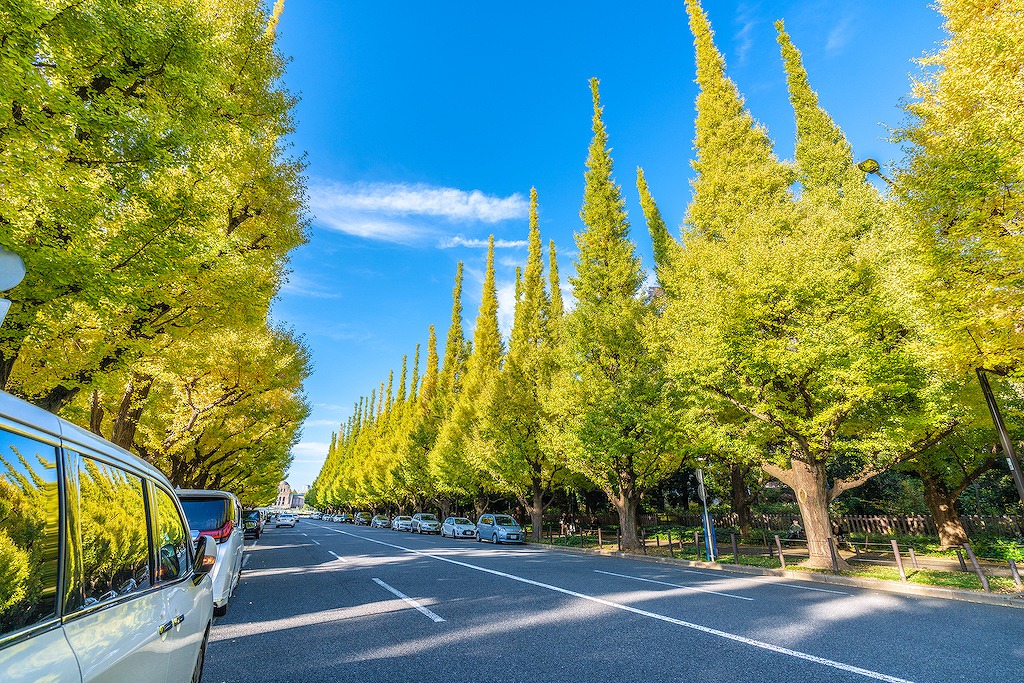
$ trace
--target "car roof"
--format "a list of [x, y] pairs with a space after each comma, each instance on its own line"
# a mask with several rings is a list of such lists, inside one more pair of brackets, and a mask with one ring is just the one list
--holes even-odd
[[178, 489], [174, 491], [179, 498], [201, 499], [204, 498], [219, 498], [229, 500], [236, 500], [237, 498], [234, 494], [226, 491], [214, 490], [182, 489]]
[[69, 449], [78, 451], [88, 455], [97, 455], [116, 464], [123, 465], [160, 482], [168, 488], [173, 488], [170, 482], [160, 470], [145, 460], [85, 429], [38, 407], [0, 390], [0, 415], [13, 422], [21, 424], [31, 429], [45, 432], [62, 440]]

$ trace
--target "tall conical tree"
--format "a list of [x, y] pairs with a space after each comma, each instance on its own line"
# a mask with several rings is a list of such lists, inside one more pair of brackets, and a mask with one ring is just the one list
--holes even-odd
[[559, 372], [546, 406], [554, 416], [547, 430], [548, 448], [561, 454], [568, 466], [601, 488], [618, 510], [624, 548], [638, 548], [637, 509], [641, 492], [678, 464], [675, 421], [669, 399], [669, 389], [662, 372], [663, 358], [648, 349], [642, 331], [651, 312], [637, 297], [643, 278], [641, 265], [628, 238], [629, 225], [619, 187], [615, 183], [596, 78], [590, 82], [594, 105], [593, 136], [587, 161], [586, 184], [581, 217], [586, 228], [575, 236], [579, 253], [574, 277], [570, 278], [577, 301], [575, 309], [565, 317], [559, 336]]
[[672, 237], [649, 190], [643, 170], [638, 167], [637, 172], [637, 184], [641, 205], [652, 241], [656, 271], [661, 285], [664, 290], [670, 288], [666, 281], [671, 270], [671, 260], [680, 247], [679, 243]]
[[564, 312], [564, 307], [558, 268], [555, 241], [549, 240], [549, 269], [550, 291], [550, 311], [548, 316], [550, 321], [555, 321], [560, 319]]
[[503, 354], [503, 346], [498, 324], [498, 307], [494, 259], [494, 235], [489, 238], [486, 269], [480, 306], [476, 322], [471, 354], [466, 365], [464, 380], [440, 428], [436, 444], [430, 456], [431, 471], [443, 491], [452, 496], [477, 494], [486, 481], [474, 453], [467, 452], [478, 427], [481, 396], [497, 375]]
[[[706, 166], [696, 182], [691, 216], [698, 234], [715, 239], [688, 239], [673, 282], [675, 298], [668, 301], [663, 318], [673, 352], [669, 365], [678, 382], [695, 388], [695, 403], [716, 413], [717, 423], [726, 424], [746, 415], [742, 429], [701, 427], [704, 437], [729, 451], [751, 455], [767, 472], [794, 488], [807, 534], [812, 566], [830, 566], [828, 502], [935, 436], [920, 427], [917, 391], [926, 394], [922, 372], [908, 352], [907, 330], [882, 287], [870, 216], [878, 198], [852, 168], [848, 145], [807, 87], [798, 53], [781, 37], [798, 123], [797, 168], [804, 188], [797, 202], [776, 182], [790, 171], [775, 163], [768, 145], [759, 158], [734, 157]], [[736, 92], [720, 87], [707, 87], [725, 102], [699, 97], [698, 104], [715, 112], [734, 111], [735, 122], [707, 116], [698, 108], [698, 140], [715, 140], [699, 127], [711, 121], [722, 130], [750, 132], [749, 115], [735, 112]], [[714, 48], [707, 23], [696, 0], [688, 0], [700, 64], [721, 63], [720, 55], [700, 55]], [[726, 207], [747, 206], [746, 215], [733, 214], [729, 226], [703, 210], [710, 205], [707, 194]], [[775, 182], [776, 192], [757, 204], [748, 204], [751, 184], [771, 187]], [[826, 472], [830, 466], [850, 475], [827, 481]], [[724, 75], [716, 72], [712, 86], [719, 86]], [[886, 420], [871, 419], [885, 413]]]
[[517, 298], [509, 350], [502, 371], [484, 397], [480, 434], [488, 442], [484, 462], [502, 490], [513, 493], [530, 513], [534, 540], [541, 540], [545, 498], [550, 492], [560, 469], [541, 440], [541, 431], [548, 417], [543, 408], [543, 400], [549, 389], [554, 368], [548, 322], [551, 303], [545, 290], [542, 247], [539, 228], [537, 191], [533, 188], [531, 194], [528, 258], [522, 281], [522, 292]]
[[439, 393], [445, 398], [441, 399], [447, 401], [458, 393], [466, 360], [465, 353], [465, 339], [463, 331], [461, 295], [463, 287], [463, 264], [460, 260], [457, 265], [455, 283], [452, 294], [453, 302], [450, 324], [445, 345], [445, 353], [439, 376]]
[[697, 111], [695, 141], [696, 158], [692, 163], [696, 176], [692, 182], [693, 196], [687, 215], [687, 224], [699, 234], [716, 239], [726, 238], [754, 212], [786, 204], [789, 199], [788, 189], [793, 180], [792, 171], [777, 161], [768, 132], [752, 118], [735, 84], [726, 75], [724, 58], [715, 46], [711, 26], [698, 0], [685, 0], [696, 52], [697, 82], [700, 88], [696, 103]]

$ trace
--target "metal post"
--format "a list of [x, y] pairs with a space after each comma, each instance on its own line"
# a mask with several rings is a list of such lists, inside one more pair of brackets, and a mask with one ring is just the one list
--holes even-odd
[[957, 555], [960, 565], [961, 571], [966, 572], [968, 571], [962, 552], [958, 547], [955, 551]]
[[617, 544], [618, 552], [622, 552], [621, 535], [621, 527], [617, 527], [616, 534], [617, 540]]
[[670, 557], [674, 558], [674, 552], [671, 534], [671, 527], [668, 530], [668, 546]]
[[660, 548], [660, 533], [656, 532], [656, 537], [655, 535], [656, 541], [656, 547]]
[[891, 540], [893, 550], [901, 581], [905, 583], [907, 580], [898, 544], [896, 540]]
[[985, 592], [991, 592], [991, 590], [987, 579], [982, 571], [969, 543], [964, 543], [964, 547], [968, 554], [974, 569], [980, 580]]
[[647, 556], [647, 546], [645, 529], [641, 526], [641, 537], [643, 548], [643, 554]]
[[912, 564], [915, 569], [919, 569], [919, 565], [916, 558], [915, 552], [912, 546], [908, 548], [911, 561]]
[[1017, 590], [1022, 590], [1024, 587], [1022, 584], [1021, 578], [1016, 564], [1014, 560], [1010, 558], [1009, 563], [1012, 577], [1016, 586]]
[[694, 534], [695, 552], [699, 561], [701, 555], [700, 544], [699, 538], [700, 538], [699, 532], [695, 531]]
[[775, 535], [774, 538], [779, 555], [782, 570], [786, 568], [786, 563], [780, 539], [778, 535]]
[[730, 538], [734, 556], [734, 564], [740, 564], [739, 559], [739, 555], [738, 546], [735, 534], [731, 532]]
[[836, 549], [833, 537], [829, 536], [828, 538], [828, 542], [833, 568], [834, 573], [838, 574], [839, 570], [838, 560], [837, 556]]
[[994, 424], [1013, 479], [1022, 502], [1024, 502], [1024, 476], [1021, 472], [1019, 462], [1016, 455], [1012, 440], [1007, 430], [985, 373], [984, 369], [978, 368], [976, 371]]
[[598, 527], [597, 530], [598, 541], [598, 545], [601, 550], [603, 550], [603, 546], [602, 531], [600, 527]]

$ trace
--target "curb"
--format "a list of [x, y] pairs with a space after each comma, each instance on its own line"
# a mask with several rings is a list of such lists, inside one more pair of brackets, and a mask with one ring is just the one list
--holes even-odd
[[985, 593], [914, 584], [905, 584], [877, 579], [848, 577], [810, 572], [763, 568], [743, 565], [728, 565], [610, 551], [584, 549], [533, 543], [526, 543], [531, 547], [574, 554], [623, 558], [652, 563], [704, 569], [739, 574], [780, 577], [812, 582], [874, 590], [916, 597], [935, 598], [1020, 608], [1024, 608], [1024, 593], [1009, 594]]

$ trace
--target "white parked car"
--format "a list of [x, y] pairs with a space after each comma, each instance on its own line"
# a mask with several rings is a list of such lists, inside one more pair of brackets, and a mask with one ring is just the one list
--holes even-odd
[[435, 515], [427, 513], [418, 513], [413, 515], [410, 525], [410, 532], [417, 533], [440, 534], [440, 523]]
[[296, 523], [297, 518], [296, 515], [288, 513], [282, 513], [278, 518], [275, 524], [275, 528], [286, 526], [294, 528]]
[[177, 490], [176, 493], [183, 507], [194, 538], [201, 534], [211, 537], [216, 541], [217, 561], [211, 574], [213, 581], [214, 615], [221, 616], [226, 613], [228, 605], [240, 579], [244, 547], [244, 530], [241, 519], [241, 506], [236, 496], [230, 492], [211, 490]]
[[396, 516], [392, 522], [391, 527], [393, 530], [402, 531], [411, 531], [412, 517], [408, 516]]
[[15, 683], [42, 681], [199, 681], [213, 616], [213, 591], [210, 573], [216, 562], [215, 541], [202, 536], [194, 547], [185, 516], [168, 479], [149, 463], [50, 413], [0, 391], [0, 482], [5, 512], [0, 518], [0, 565], [6, 568], [0, 576], [0, 682]]
[[476, 525], [469, 519], [461, 517], [447, 517], [441, 525], [441, 535], [453, 538], [475, 538], [476, 534]]

